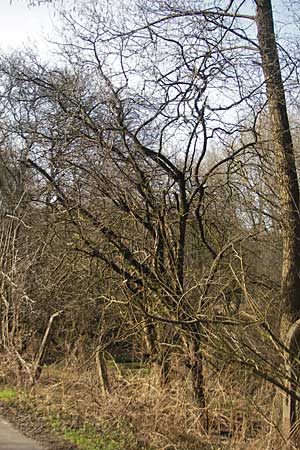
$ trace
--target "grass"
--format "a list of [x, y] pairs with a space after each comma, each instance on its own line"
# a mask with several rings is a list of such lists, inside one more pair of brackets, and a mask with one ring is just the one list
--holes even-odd
[[116, 425], [115, 430], [111, 427], [104, 427], [98, 430], [92, 424], [87, 423], [79, 427], [74, 426], [70, 421], [68, 415], [63, 416], [59, 413], [61, 412], [52, 410], [53, 411], [48, 412], [48, 421], [52, 429], [60, 435], [67, 441], [78, 446], [82, 450], [123, 450], [126, 448], [126, 444], [135, 440], [131, 430], [123, 424]]
[[160, 386], [155, 377], [151, 378], [151, 374], [145, 372], [147, 368], [130, 363], [113, 364], [109, 362], [109, 373], [111, 384], [111, 393], [105, 396], [99, 389], [95, 369], [79, 370], [74, 366], [64, 369], [52, 367], [45, 370], [39, 384], [28, 393], [28, 398], [11, 389], [0, 390], [0, 397], [15, 402], [14, 397], [32, 411], [29, 416], [41, 416], [58, 436], [83, 450], [160, 450], [164, 448], [170, 450], [217, 450], [225, 449], [253, 450], [278, 449], [283, 448], [282, 439], [276, 431], [276, 423], [270, 422], [270, 414], [274, 400], [275, 390], [263, 383], [255, 384], [255, 391], [252, 391], [253, 375], [237, 376], [236, 371], [229, 371], [220, 375], [210, 368], [207, 378], [207, 391], [209, 422], [209, 429], [205, 428], [200, 409], [193, 401], [191, 394], [189, 380], [184, 373], [173, 379], [169, 386]]
[[122, 375], [130, 374], [149, 375], [150, 371], [149, 369], [144, 363], [140, 362], [122, 362], [108, 361], [107, 363], [107, 367], [111, 370], [115, 370], [119, 371]]
[[[117, 435], [115, 437], [109, 431], [98, 433], [93, 426], [88, 424], [74, 430], [71, 424], [69, 427], [66, 420], [60, 418], [60, 414], [55, 413], [48, 410], [44, 410], [43, 413], [52, 429], [55, 431], [67, 441], [78, 446], [82, 450], [124, 450], [124, 446], [125, 444], [124, 439], [119, 440]], [[15, 390], [11, 388], [0, 389], [0, 401], [5, 401], [9, 403], [17, 398], [19, 393]], [[35, 409], [36, 411], [40, 409], [41, 405]]]
[[83, 450], [119, 450], [120, 448], [114, 440], [109, 440], [109, 438], [101, 437], [93, 430], [87, 430], [83, 428], [78, 430], [68, 430], [68, 429], [64, 431], [64, 438], [70, 442], [79, 446]]
[[15, 390], [9, 389], [2, 389], [4, 390], [0, 390], [0, 400], [7, 401], [9, 401], [15, 399], [17, 396], [17, 392]]
[[[213, 450], [230, 449], [248, 450], [252, 449], [266, 450], [266, 442], [260, 442], [261, 436], [266, 434], [262, 424], [258, 434], [252, 432], [251, 424], [254, 411], [249, 406], [247, 399], [247, 392], [243, 393], [244, 386], [239, 377], [235, 384], [229, 375], [218, 379], [212, 376], [208, 377], [210, 430], [205, 430], [199, 407], [194, 404], [189, 388], [188, 379], [184, 377], [173, 379], [170, 386], [161, 387], [157, 382], [156, 378], [144, 373], [145, 368], [131, 363], [122, 363], [115, 366], [109, 362], [109, 374], [112, 388], [109, 395], [103, 396], [98, 389], [96, 373], [92, 370], [79, 371], [75, 368], [62, 371], [54, 384], [49, 384], [45, 373], [45, 384], [40, 384], [38, 390], [39, 402], [46, 404], [51, 417], [51, 426], [68, 441], [79, 446], [81, 450], [135, 450], [139, 449], [156, 450], [164, 448], [171, 450]], [[245, 390], [248, 385], [249, 380], [245, 380]], [[261, 400], [263, 408], [264, 396]]]

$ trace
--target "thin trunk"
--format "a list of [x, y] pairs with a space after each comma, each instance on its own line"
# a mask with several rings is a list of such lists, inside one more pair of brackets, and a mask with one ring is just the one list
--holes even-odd
[[201, 352], [200, 344], [199, 344], [198, 340], [193, 340], [190, 351], [190, 358], [189, 362], [191, 373], [192, 379], [192, 383], [194, 398], [196, 402], [200, 408], [206, 408], [206, 402], [204, 388], [203, 360], [203, 356]]
[[186, 235], [186, 231], [189, 209], [189, 204], [187, 199], [186, 184], [183, 176], [179, 184], [180, 192], [180, 205], [178, 213], [179, 213], [179, 238], [178, 243], [177, 266], [177, 273], [178, 291], [179, 296], [182, 295], [184, 288], [185, 263], [185, 259]]
[[96, 359], [96, 366], [98, 374], [99, 382], [101, 391], [103, 395], [105, 395], [110, 392], [110, 386], [108, 374], [107, 367], [103, 352], [97, 351], [95, 355]]
[[44, 362], [47, 355], [47, 351], [48, 351], [51, 334], [53, 323], [55, 318], [59, 316], [62, 312], [63, 311], [59, 311], [59, 312], [54, 313], [50, 318], [48, 322], [47, 328], [44, 334], [37, 358], [35, 363], [34, 370], [32, 377], [33, 383], [36, 383], [39, 379], [41, 375]]
[[170, 350], [166, 350], [164, 351], [160, 351], [159, 360], [158, 365], [159, 363], [160, 377], [160, 381], [162, 386], [164, 386], [168, 384], [170, 380], [171, 362], [171, 355]]
[[209, 421], [208, 414], [206, 406], [206, 399], [204, 385], [205, 387], [204, 366], [204, 360], [203, 355], [201, 351], [202, 344], [199, 336], [195, 335], [190, 342], [187, 343], [189, 348], [188, 355], [189, 357], [186, 363], [190, 371], [191, 375], [192, 386], [193, 392], [194, 401], [199, 407], [201, 411], [201, 422], [204, 429], [208, 430]]
[[168, 351], [164, 352], [161, 351], [158, 344], [157, 325], [152, 322], [148, 322], [146, 329], [146, 340], [147, 352], [150, 357], [147, 358], [150, 364], [152, 371], [153, 375], [159, 380], [159, 384], [163, 385], [167, 384], [169, 380], [170, 368], [170, 356]]

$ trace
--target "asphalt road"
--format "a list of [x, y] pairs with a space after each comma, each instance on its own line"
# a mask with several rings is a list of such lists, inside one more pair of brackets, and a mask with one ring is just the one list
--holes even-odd
[[4, 419], [0, 417], [0, 450], [46, 450], [42, 446], [31, 439], [27, 438], [18, 431]]

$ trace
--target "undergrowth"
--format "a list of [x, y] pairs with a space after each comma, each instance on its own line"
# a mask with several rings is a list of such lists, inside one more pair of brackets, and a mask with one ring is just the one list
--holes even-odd
[[[173, 379], [168, 386], [162, 387], [148, 374], [140, 374], [139, 370], [127, 372], [110, 370], [111, 394], [103, 395], [98, 385], [96, 373], [93, 367], [88, 370], [79, 370], [73, 367], [64, 368], [50, 367], [43, 374], [40, 383], [33, 388], [27, 390], [26, 395], [21, 396], [17, 401], [28, 404], [34, 414], [44, 417], [54, 431], [83, 450], [267, 450], [282, 450], [283, 442], [276, 424], [276, 417], [271, 415], [278, 394], [265, 382], [257, 382], [248, 374], [240, 374], [236, 372], [208, 373], [206, 390], [207, 408], [202, 411], [193, 401], [188, 378]], [[2, 396], [15, 401], [15, 391], [7, 389], [2, 391]]]

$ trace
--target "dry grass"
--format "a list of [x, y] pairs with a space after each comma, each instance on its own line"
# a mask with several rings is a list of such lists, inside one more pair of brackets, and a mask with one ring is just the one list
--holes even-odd
[[[131, 450], [143, 449], [160, 450], [226, 450], [282, 450], [283, 442], [272, 416], [274, 410], [275, 390], [264, 382], [260, 383], [244, 373], [210, 372], [207, 376], [207, 411], [200, 410], [195, 404], [192, 399], [188, 377], [173, 380], [168, 387], [162, 388], [157, 381], [143, 371], [136, 370], [124, 375], [111, 368], [110, 373], [112, 388], [110, 394], [103, 396], [98, 385], [96, 373], [93, 367], [86, 370], [69, 367], [60, 368], [50, 367], [44, 371], [41, 383], [31, 391], [48, 416], [59, 418], [60, 422], [66, 423], [68, 429], [78, 429], [90, 423], [98, 433], [109, 435], [114, 443], [114, 449]], [[208, 415], [209, 420], [207, 429], [205, 419]]]

